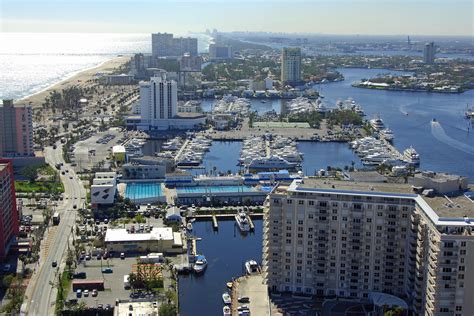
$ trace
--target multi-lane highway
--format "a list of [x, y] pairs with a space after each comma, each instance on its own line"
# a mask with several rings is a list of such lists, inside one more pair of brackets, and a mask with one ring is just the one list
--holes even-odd
[[[79, 178], [68, 164], [64, 163], [62, 152], [62, 146], [58, 142], [56, 150], [49, 146], [45, 150], [45, 154], [46, 162], [54, 167], [56, 164], [63, 163], [61, 171], [70, 170], [63, 175], [59, 174], [65, 190], [63, 202], [58, 205], [57, 210], [60, 214], [60, 224], [51, 231], [48, 238], [49, 247], [45, 258], [40, 258], [40, 265], [28, 286], [26, 293], [27, 300], [26, 313], [29, 315], [53, 315], [54, 312], [57, 289], [51, 284], [57, 282], [59, 272], [63, 270], [65, 263], [67, 245], [71, 230], [74, 225], [76, 210], [82, 207], [85, 200], [86, 194], [85, 190]], [[52, 261], [58, 261], [58, 268], [52, 268]], [[76, 204], [77, 209], [73, 209]]]

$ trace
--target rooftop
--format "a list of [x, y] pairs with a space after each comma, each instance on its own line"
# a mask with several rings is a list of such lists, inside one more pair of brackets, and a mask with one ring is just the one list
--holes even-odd
[[207, 116], [201, 113], [184, 112], [180, 112], [173, 118], [176, 119], [192, 119], [205, 117]]
[[124, 242], [129, 241], [134, 242], [138, 241], [161, 240], [174, 240], [173, 235], [172, 228], [167, 227], [165, 228], [154, 228], [148, 233], [131, 233], [127, 232], [125, 228], [115, 229], [108, 229], [105, 238], [105, 242]]
[[474, 197], [469, 199], [469, 193], [474, 195], [474, 191], [470, 191], [466, 194], [462, 193], [456, 196], [452, 197], [443, 196], [427, 197], [422, 197], [426, 202], [436, 213], [440, 217], [462, 217], [466, 216], [474, 219]]
[[116, 306], [117, 312], [113, 314], [119, 316], [140, 315], [158, 315], [158, 306], [157, 302], [144, 301], [146, 302], [124, 302], [119, 303], [117, 307]]
[[376, 193], [384, 193], [390, 195], [402, 195], [406, 197], [415, 197], [416, 195], [413, 191], [411, 185], [394, 183], [376, 182], [354, 181], [346, 181], [324, 178], [305, 178], [304, 181], [297, 186], [296, 190], [302, 190], [309, 189], [316, 190], [344, 191], [347, 193], [359, 193], [381, 195]]
[[6, 167], [7, 169], [8, 164], [2, 163], [0, 163], [0, 172], [4, 170]]

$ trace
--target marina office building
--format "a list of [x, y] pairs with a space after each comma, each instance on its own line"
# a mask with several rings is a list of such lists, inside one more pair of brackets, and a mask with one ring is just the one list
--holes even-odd
[[[263, 266], [265, 280], [270, 290], [326, 296], [339, 296], [369, 300], [383, 292], [404, 299], [410, 308], [420, 315], [450, 315], [458, 316], [474, 314], [474, 269], [474, 236], [472, 232], [474, 224], [474, 195], [470, 190], [449, 194], [444, 193], [429, 197], [416, 194], [428, 191], [432, 195], [431, 188], [414, 187], [404, 184], [357, 182], [310, 178], [294, 181], [289, 185], [278, 185], [267, 198], [264, 216]], [[428, 175], [435, 182], [440, 182], [444, 176]], [[465, 186], [465, 178], [459, 177], [459, 187]]]

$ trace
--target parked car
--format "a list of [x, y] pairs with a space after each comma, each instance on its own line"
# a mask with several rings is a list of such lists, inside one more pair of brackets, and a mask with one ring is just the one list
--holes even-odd
[[88, 291], [87, 289], [83, 291], [83, 293], [84, 297], [88, 297], [89, 295], [89, 289]]
[[111, 268], [103, 268], [102, 271], [102, 273], [113, 273], [113, 269]]
[[81, 298], [82, 296], [82, 290], [81, 289], [77, 289], [76, 292], [76, 294], [77, 298]]
[[93, 289], [91, 293], [92, 298], [93, 297], [96, 297], [98, 295], [98, 291], [95, 289]]
[[52, 263], [52, 267], [57, 267], [57, 261], [53, 261]]
[[125, 258], [125, 254], [123, 252], [120, 254], [120, 257], [123, 261]]
[[86, 279], [87, 275], [86, 276], [86, 272], [76, 272], [78, 273], [74, 273], [73, 276], [72, 274], [73, 278], [78, 279]]

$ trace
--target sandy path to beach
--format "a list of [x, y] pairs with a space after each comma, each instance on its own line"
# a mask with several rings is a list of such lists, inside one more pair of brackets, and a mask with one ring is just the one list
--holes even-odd
[[61, 90], [65, 88], [73, 85], [77, 85], [82, 86], [86, 85], [88, 80], [92, 79], [96, 73], [101, 72], [110, 72], [130, 60], [131, 56], [121, 56], [105, 62], [99, 66], [89, 69], [83, 71], [50, 87], [45, 90], [24, 98], [17, 103], [30, 104], [34, 107], [40, 107], [43, 102], [45, 97], [49, 95], [50, 91], [57, 90]]

